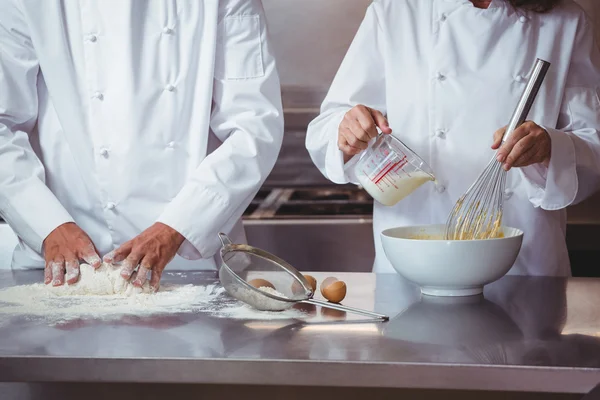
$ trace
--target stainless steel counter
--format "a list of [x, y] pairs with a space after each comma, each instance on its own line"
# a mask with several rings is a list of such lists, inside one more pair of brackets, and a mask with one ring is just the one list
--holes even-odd
[[[387, 313], [393, 318], [387, 323], [361, 322], [344, 315], [312, 309], [305, 320], [238, 320], [218, 318], [205, 314], [176, 314], [134, 318], [126, 317], [110, 321], [82, 319], [54, 326], [24, 315], [0, 322], [0, 382], [79, 382], [176, 383], [299, 386], [416, 388], [569, 393], [588, 393], [600, 380], [600, 280], [506, 277], [486, 288], [484, 297], [449, 299], [422, 298], [416, 288], [396, 275], [352, 274], [336, 273], [337, 277], [347, 282], [349, 291], [345, 304]], [[39, 281], [43, 276], [37, 272], [10, 273], [0, 271], [0, 287]], [[206, 284], [216, 281], [214, 274], [195, 274], [185, 283]], [[181, 277], [167, 272], [165, 282], [184, 283]]]

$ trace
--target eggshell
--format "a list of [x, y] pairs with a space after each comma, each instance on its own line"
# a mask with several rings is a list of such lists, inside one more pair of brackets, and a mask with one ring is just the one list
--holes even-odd
[[274, 289], [276, 289], [272, 283], [264, 279], [259, 279], [254, 279], [248, 282], [251, 285], [256, 288], [264, 287], [268, 287]]
[[322, 286], [321, 290], [324, 297], [331, 302], [335, 303], [339, 303], [345, 298], [346, 294], [346, 289], [347, 291], [346, 284], [342, 281], [336, 281], [323, 288]]
[[315, 278], [313, 276], [309, 275], [304, 275], [305, 278], [308, 282], [314, 293], [317, 289], [317, 282]]
[[321, 293], [325, 298], [324, 289], [325, 288], [334, 282], [338, 281], [337, 278], [333, 277], [329, 277], [325, 279], [324, 279], [320, 287]]
[[[294, 280], [293, 284], [291, 289], [293, 294], [301, 294], [305, 291], [303, 287], [298, 281]], [[309, 286], [312, 290], [314, 294], [317, 288], [317, 282], [315, 278], [309, 275], [303, 275], [308, 282]]]

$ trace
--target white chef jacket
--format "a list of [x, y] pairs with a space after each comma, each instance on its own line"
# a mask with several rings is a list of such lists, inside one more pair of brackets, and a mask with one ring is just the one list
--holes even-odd
[[337, 145], [338, 127], [345, 113], [353, 106], [362, 104], [386, 113], [393, 133], [415, 151], [432, 167], [440, 185], [425, 184], [395, 206], [387, 207], [377, 203], [374, 209], [374, 231], [376, 247], [375, 272], [393, 272], [381, 246], [380, 231], [399, 226], [445, 223], [450, 210], [495, 154], [490, 148], [494, 131], [507, 124], [523, 91], [536, 58], [546, 59], [552, 64], [528, 118], [544, 127], [552, 139], [552, 157], [548, 168], [537, 165], [509, 171], [504, 196], [504, 224], [524, 230], [524, 242], [511, 274], [568, 276], [570, 268], [565, 240], [566, 222], [566, 207], [586, 198], [599, 188], [600, 160], [600, 56], [594, 42], [593, 30], [582, 9], [569, 0], [548, 14], [539, 14], [515, 9], [505, 0], [494, 0], [488, 9], [477, 9], [469, 0], [375, 0], [370, 7], [322, 105], [321, 114], [309, 126], [306, 143], [314, 163], [334, 183], [348, 183], [351, 179]]
[[179, 253], [189, 259], [200, 259], [185, 265], [200, 269], [214, 268], [220, 230], [240, 234], [240, 217], [274, 165], [282, 141], [283, 127], [279, 80], [267, 35], [261, 0], [179, 1], [94, 0], [58, 1], [0, 0], [0, 213], [21, 238], [13, 257], [13, 268], [44, 266], [40, 255], [44, 238], [60, 224], [75, 221], [91, 238], [102, 256], [158, 221], [171, 226], [187, 238]]

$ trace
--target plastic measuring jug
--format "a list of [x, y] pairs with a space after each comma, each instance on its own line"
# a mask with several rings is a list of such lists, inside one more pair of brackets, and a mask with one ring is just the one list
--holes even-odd
[[391, 135], [380, 134], [369, 148], [359, 155], [357, 161], [350, 161], [346, 168], [353, 168], [353, 172], [364, 189], [376, 200], [385, 206], [393, 206], [427, 181], [435, 181], [435, 177], [430, 167], [413, 151], [401, 141]]

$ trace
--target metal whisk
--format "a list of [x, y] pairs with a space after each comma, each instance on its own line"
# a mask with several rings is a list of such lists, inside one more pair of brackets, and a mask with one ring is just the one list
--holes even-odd
[[[445, 240], [467, 240], [486, 239], [497, 237], [500, 232], [503, 213], [503, 196], [506, 180], [506, 172], [494, 156], [480, 175], [463, 196], [458, 200], [448, 218], [445, 231]], [[515, 110], [502, 139], [502, 144], [506, 141], [512, 132], [524, 123], [550, 66], [549, 62], [537, 59], [527, 85]]]

